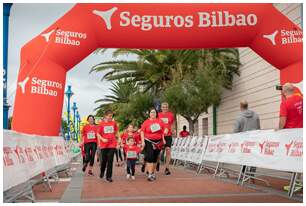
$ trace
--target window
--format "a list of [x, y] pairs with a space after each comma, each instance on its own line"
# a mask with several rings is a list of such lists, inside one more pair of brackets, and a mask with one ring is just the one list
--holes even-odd
[[202, 121], [202, 135], [208, 135], [208, 118], [203, 118]]

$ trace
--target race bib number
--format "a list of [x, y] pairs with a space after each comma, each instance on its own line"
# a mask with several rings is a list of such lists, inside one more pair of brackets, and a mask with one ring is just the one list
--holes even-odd
[[169, 122], [168, 118], [161, 118], [162, 121], [166, 124], [170, 123]]
[[160, 130], [161, 130], [161, 129], [160, 125], [155, 123], [156, 124], [152, 124], [150, 127], [152, 133], [154, 133]]
[[91, 132], [89, 133], [87, 133], [87, 139], [95, 139], [96, 138], [95, 133]]
[[127, 154], [127, 158], [134, 158], [132, 159], [137, 158], [137, 154], [136, 151], [128, 151]]
[[105, 126], [104, 129], [104, 134], [107, 134], [114, 133], [114, 127], [112, 126]]

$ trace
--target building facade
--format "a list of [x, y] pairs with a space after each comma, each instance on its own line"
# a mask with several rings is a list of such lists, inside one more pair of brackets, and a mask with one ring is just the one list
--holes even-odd
[[[233, 86], [232, 90], [224, 90], [221, 99], [221, 104], [217, 107], [216, 118], [216, 125], [215, 125], [217, 134], [232, 133], [235, 120], [240, 112], [240, 100], [247, 100], [249, 104], [249, 109], [253, 110], [259, 115], [262, 129], [270, 129], [278, 127], [279, 117], [279, 110], [281, 98], [281, 92], [275, 89], [279, 82], [280, 72], [249, 48], [239, 48], [241, 65], [240, 70], [240, 76], [235, 76], [233, 82]], [[211, 107], [207, 113], [200, 115], [198, 121], [195, 125], [195, 130], [194, 135], [209, 135], [213, 134], [213, 108]], [[274, 4], [274, 6], [296, 24], [302, 27], [302, 4]], [[187, 121], [183, 117], [178, 115], [177, 118], [177, 124], [178, 132], [182, 130], [183, 125], [186, 125], [189, 130]]]

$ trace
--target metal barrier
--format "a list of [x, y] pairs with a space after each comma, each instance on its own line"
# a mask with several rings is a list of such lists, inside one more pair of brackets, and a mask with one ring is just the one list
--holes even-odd
[[[198, 176], [202, 171], [206, 170], [211, 173], [213, 173], [213, 177], [230, 177], [230, 174], [237, 177], [237, 183], [242, 185], [246, 182], [251, 179], [261, 181], [265, 183], [269, 188], [271, 185], [268, 180], [258, 177], [261, 176], [265, 176], [283, 179], [290, 180], [288, 195], [291, 198], [296, 191], [295, 187], [297, 183], [302, 183], [302, 179], [297, 177], [298, 173], [291, 172], [291, 177], [284, 175], [275, 175], [279, 172], [288, 174], [289, 173], [281, 170], [268, 169], [275, 172], [273, 173], [261, 173], [257, 171], [259, 170], [252, 171], [251, 166], [247, 166], [241, 165], [234, 163], [227, 163], [214, 161], [210, 161], [204, 160], [205, 153], [206, 152], [208, 143], [200, 148], [205, 148], [205, 151], [203, 154], [201, 163], [196, 163], [187, 158], [189, 154], [186, 154], [186, 151], [191, 151], [191, 148], [186, 149], [187, 145], [191, 147], [193, 144], [188, 145], [191, 141], [192, 136], [187, 138], [179, 138], [174, 141], [173, 150], [175, 153], [173, 160], [173, 167], [181, 165], [185, 168], [191, 167], [195, 169]], [[239, 169], [233, 169], [228, 166], [235, 165], [239, 167]], [[303, 189], [301, 187], [299, 190]]]
[[15, 202], [17, 200], [23, 197], [27, 198], [28, 199], [32, 201], [30, 202], [35, 202], [35, 197], [32, 189], [34, 185], [43, 184], [44, 184], [46, 190], [52, 192], [52, 188], [51, 186], [50, 179], [54, 179], [56, 184], [57, 183], [59, 179], [59, 175], [57, 175], [61, 172], [64, 172], [67, 176], [71, 176], [70, 165], [70, 163], [76, 159], [81, 154], [79, 153], [75, 155], [74, 155], [69, 163], [57, 166], [45, 172], [45, 175], [38, 175], [23, 183], [13, 187], [8, 190], [3, 192], [3, 198], [5, 203]]

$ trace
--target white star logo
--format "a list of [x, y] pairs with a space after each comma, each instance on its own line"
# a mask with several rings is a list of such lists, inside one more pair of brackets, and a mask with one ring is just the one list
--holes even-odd
[[46, 42], [49, 42], [51, 34], [56, 30], [54, 29], [49, 32], [44, 34], [41, 34], [41, 36], [43, 36], [45, 38]]
[[111, 22], [111, 18], [113, 14], [118, 8], [116, 7], [113, 8], [106, 11], [103, 11], [93, 10], [93, 14], [95, 14], [101, 17], [104, 21], [106, 25], [107, 30], [111, 30], [112, 28]]
[[271, 34], [267, 35], [263, 35], [264, 38], [269, 39], [274, 46], [276, 45], [275, 38], [278, 33], [278, 30], [275, 31]]
[[23, 94], [25, 93], [25, 86], [28, 81], [30, 78], [28, 77], [27, 76], [24, 80], [18, 83], [18, 87], [19, 85]]

